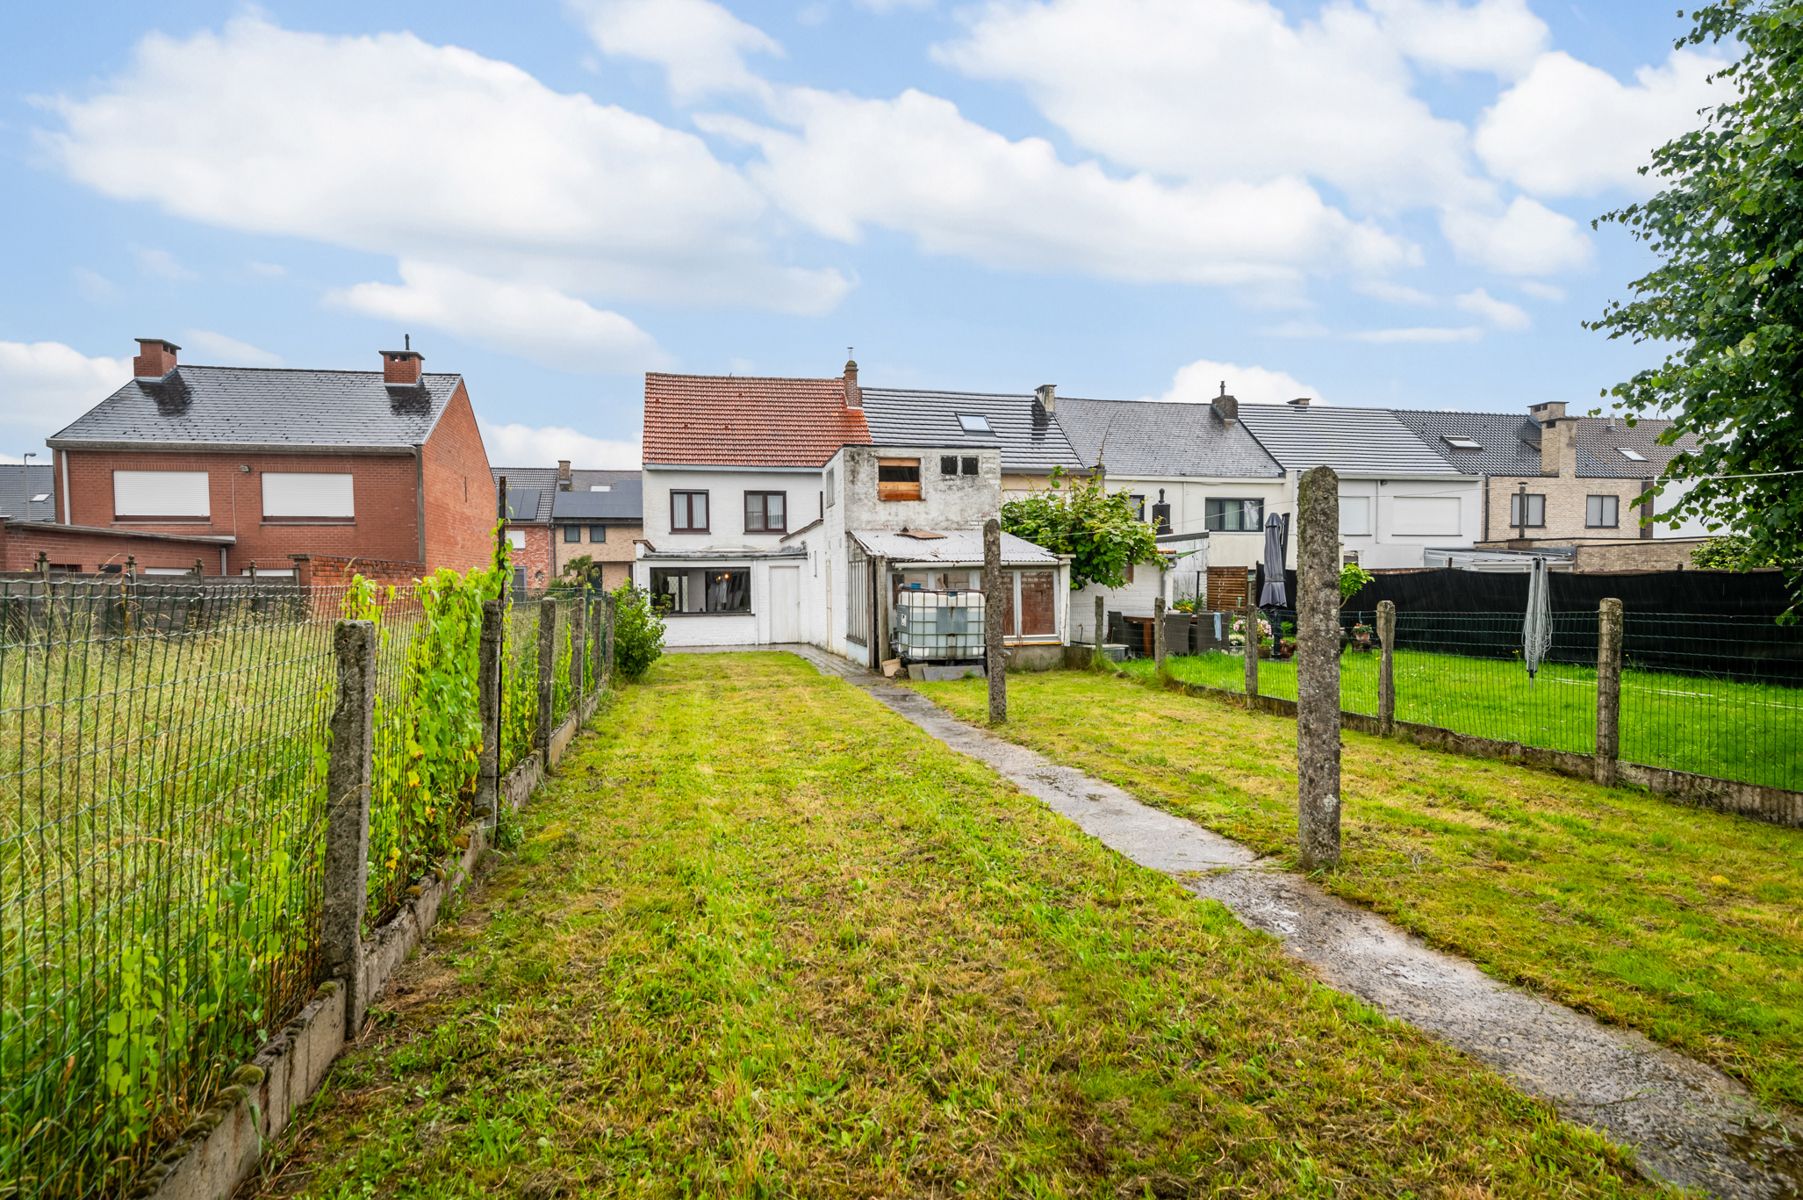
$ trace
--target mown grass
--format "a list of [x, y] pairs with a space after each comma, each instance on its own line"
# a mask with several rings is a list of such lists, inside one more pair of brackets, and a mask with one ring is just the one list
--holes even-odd
[[[1626, 761], [1783, 788], [1803, 789], [1803, 689], [1631, 669], [1623, 671], [1620, 724], [1620, 757]], [[1596, 670], [1579, 665], [1548, 662], [1531, 680], [1519, 661], [1399, 649], [1395, 655], [1397, 718], [1484, 737], [1585, 754], [1594, 753], [1596, 724]], [[1239, 691], [1244, 687], [1244, 659], [1237, 654], [1215, 653], [1168, 658], [1170, 675], [1182, 681]], [[1341, 657], [1343, 709], [1376, 714], [1378, 654], [1350, 651]], [[1260, 693], [1290, 700], [1296, 699], [1295, 661], [1270, 659], [1259, 662]], [[1149, 659], [1127, 663], [1128, 672], [1148, 679], [1155, 669]]]
[[[1343, 736], [1343, 864], [1321, 881], [1330, 891], [1369, 906], [1431, 942], [1472, 959], [1492, 973], [1716, 1063], [1770, 1100], [1803, 1101], [1803, 832], [1670, 803], [1645, 793], [1604, 788], [1501, 763], [1463, 758], [1349, 732]], [[1295, 865], [1295, 721], [1099, 674], [1011, 675], [1006, 736]], [[987, 708], [981, 682], [916, 685], [958, 716], [981, 721]]]
[[525, 816], [524, 841], [385, 997], [365, 1041], [337, 1065], [321, 1097], [267, 1162], [264, 1196], [1032, 1196], [1627, 1195], [1651, 1192], [1617, 1152], [1448, 1048], [1305, 979], [1274, 944], [1161, 876], [1136, 867], [842, 683], [786, 656], [669, 657], [614, 703]]

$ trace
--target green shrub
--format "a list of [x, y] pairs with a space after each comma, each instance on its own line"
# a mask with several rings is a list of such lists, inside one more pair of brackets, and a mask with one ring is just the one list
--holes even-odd
[[662, 654], [665, 629], [663, 618], [653, 608], [649, 594], [627, 582], [612, 593], [615, 603], [614, 632], [614, 667], [626, 680], [641, 679]]

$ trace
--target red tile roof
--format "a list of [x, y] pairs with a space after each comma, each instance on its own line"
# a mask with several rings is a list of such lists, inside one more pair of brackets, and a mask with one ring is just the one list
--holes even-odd
[[868, 444], [871, 440], [862, 410], [846, 407], [842, 378], [817, 379], [703, 376], [646, 373], [642, 459], [649, 464], [820, 467], [844, 444]]

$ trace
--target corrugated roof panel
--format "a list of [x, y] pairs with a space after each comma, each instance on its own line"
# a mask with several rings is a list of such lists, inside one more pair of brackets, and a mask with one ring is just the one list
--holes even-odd
[[[983, 535], [980, 530], [944, 531], [940, 536], [924, 539], [893, 531], [852, 531], [852, 536], [870, 554], [884, 557], [893, 562], [929, 562], [945, 564], [981, 564], [984, 559]], [[1008, 565], [1055, 565], [1059, 560], [1056, 554], [1016, 536], [1003, 531], [1001, 549], [1003, 562]]]

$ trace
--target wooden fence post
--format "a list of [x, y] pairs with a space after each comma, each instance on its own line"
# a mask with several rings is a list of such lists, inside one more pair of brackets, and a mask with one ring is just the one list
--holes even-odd
[[1007, 580], [1002, 571], [1001, 533], [998, 519], [991, 517], [984, 524], [985, 665], [988, 685], [989, 724], [998, 725], [1006, 721], [1007, 709], [1005, 659], [1003, 642], [1005, 635], [1003, 619], [1006, 602], [1004, 592]]
[[478, 689], [482, 743], [479, 762], [475, 815], [498, 822], [499, 806], [499, 773], [502, 705], [501, 700], [501, 662], [505, 640], [505, 606], [501, 600], [489, 600], [483, 606], [479, 648]]
[[1394, 601], [1384, 600], [1377, 605], [1376, 630], [1380, 645], [1380, 658], [1378, 688], [1378, 713], [1381, 736], [1392, 736], [1394, 729], [1395, 705], [1394, 665], [1394, 642], [1396, 611]]
[[1595, 782], [1606, 785], [1615, 785], [1619, 755], [1620, 695], [1623, 635], [1623, 606], [1619, 598], [1605, 598], [1599, 605], [1599, 618], [1597, 672], [1597, 719], [1594, 773]]
[[1324, 465], [1304, 473], [1298, 489], [1297, 685], [1298, 793], [1300, 860], [1304, 870], [1332, 869], [1340, 860], [1340, 642], [1338, 581], [1340, 570], [1338, 475]]
[[365, 916], [375, 688], [375, 625], [369, 621], [339, 621], [333, 634], [338, 680], [336, 703], [330, 721], [322, 927], [322, 962], [327, 975], [341, 980], [346, 994], [346, 1037], [354, 1037], [361, 1023], [367, 1000], [362, 993], [362, 925]]
[[1095, 599], [1095, 624], [1094, 628], [1092, 666], [1098, 670], [1106, 670], [1109, 665], [1105, 649], [1105, 625], [1106, 617], [1104, 596], [1098, 595]]
[[540, 752], [546, 774], [551, 771], [551, 743], [554, 730], [554, 704], [557, 643], [558, 606], [554, 599], [546, 598], [539, 602], [538, 639], [538, 706], [537, 723]]
[[1154, 637], [1154, 656], [1157, 673], [1162, 678], [1166, 672], [1166, 639], [1165, 620], [1166, 612], [1164, 596], [1160, 595], [1154, 598], [1153, 609]]
[[1249, 589], [1243, 616], [1245, 633], [1243, 638], [1244, 664], [1244, 691], [1249, 701], [1258, 697], [1259, 622], [1261, 614], [1254, 602]]

